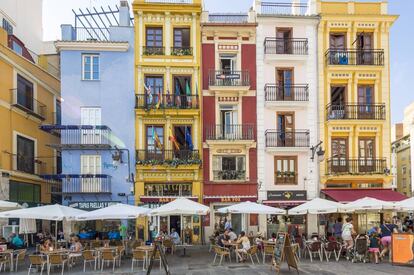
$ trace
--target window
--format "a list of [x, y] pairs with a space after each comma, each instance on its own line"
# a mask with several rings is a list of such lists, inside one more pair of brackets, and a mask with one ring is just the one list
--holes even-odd
[[146, 148], [148, 152], [161, 151], [164, 147], [164, 130], [163, 126], [152, 125], [148, 125], [147, 127], [146, 136], [146, 140], [147, 146]]
[[146, 28], [146, 47], [158, 47], [158, 48], [163, 46], [163, 32], [162, 28], [158, 27], [148, 27], [150, 28]]
[[359, 172], [370, 172], [375, 171], [377, 167], [375, 157], [375, 138], [367, 138], [363, 137], [365, 138], [359, 138], [359, 158], [358, 162]]
[[294, 83], [294, 77], [293, 68], [277, 68], [276, 71], [277, 94], [278, 101], [279, 100], [293, 100], [294, 98], [294, 94], [292, 90]]
[[189, 48], [190, 46], [190, 28], [174, 28], [174, 47], [181, 48]]
[[33, 99], [34, 94], [33, 83], [29, 81], [20, 75], [17, 75], [17, 96], [16, 103], [21, 106], [29, 110], [34, 110], [34, 97]]
[[83, 64], [83, 80], [99, 80], [100, 76], [99, 73], [99, 55], [93, 54], [84, 54], [83, 56], [82, 54]]
[[145, 76], [145, 84], [146, 86], [153, 95], [163, 94], [164, 92], [164, 88], [163, 84], [164, 84], [163, 80], [163, 76]]
[[16, 141], [17, 143], [17, 149], [16, 156], [17, 154], [16, 162], [16, 166], [17, 170], [23, 172], [33, 174], [35, 173], [35, 143], [33, 140], [17, 135]]
[[8, 35], [12, 35], [13, 33], [13, 27], [11, 23], [4, 18], [3, 17], [2, 24], [2, 28], [5, 29]]
[[193, 147], [191, 131], [192, 130], [190, 125], [181, 125], [179, 126], [175, 126], [173, 127], [174, 131], [174, 135], [180, 147], [180, 150], [193, 150]]
[[221, 54], [220, 57], [220, 69], [224, 71], [229, 73], [232, 71], [236, 70], [236, 62], [237, 56], [234, 54]]
[[[96, 126], [101, 125], [101, 108], [95, 107], [81, 107], [81, 125]], [[81, 144], [101, 144], [105, 141], [103, 133], [104, 133], [102, 129], [96, 129], [96, 127], [92, 129], [82, 129], [81, 132], [82, 135]]]
[[23, 203], [24, 202], [40, 203], [41, 201], [41, 190], [40, 185], [25, 183], [10, 180], [9, 191], [9, 200], [11, 201]]
[[238, 125], [238, 106], [236, 105], [221, 105], [220, 108], [220, 124], [219, 133], [215, 133], [220, 136], [218, 137], [221, 139], [234, 139], [241, 138], [242, 131], [241, 126], [242, 125]]
[[55, 112], [56, 110], [55, 117], [55, 124], [57, 125], [61, 125], [61, 104], [60, 100], [56, 100], [56, 108]]
[[13, 51], [14, 51], [20, 55], [23, 55], [23, 50], [22, 46], [19, 45], [16, 41], [12, 41], [12, 47]]
[[[102, 170], [101, 165], [101, 155], [81, 155], [81, 175], [100, 175]], [[81, 192], [90, 193], [96, 193], [100, 192], [103, 188], [102, 183], [102, 178], [87, 177], [89, 178], [81, 178]]]
[[214, 180], [246, 180], [246, 165], [245, 156], [213, 156], [213, 176]]
[[406, 182], [406, 178], [403, 178], [402, 181], [402, 188], [406, 188], [406, 184], [407, 186]]
[[274, 174], [275, 172], [275, 184], [297, 184], [297, 156], [284, 156], [282, 157], [275, 157], [274, 161], [275, 163]]
[[407, 171], [406, 166], [403, 166], [402, 169], [402, 174], [405, 175], [406, 173], [406, 169]]
[[331, 167], [331, 172], [347, 172], [349, 167], [348, 162], [348, 139], [346, 138], [332, 138], [331, 143]]
[[331, 49], [340, 50], [345, 50], [346, 48], [346, 34], [342, 33], [331, 33], [330, 36], [330, 47]]
[[290, 28], [277, 28], [276, 31], [276, 53], [279, 54], [291, 54], [292, 52], [292, 29]]
[[154, 196], [161, 197], [165, 196], [170, 197], [191, 196], [192, 194], [192, 184], [190, 183], [176, 183], [172, 184], [170, 183], [166, 184], [146, 183], [144, 187], [144, 192], [146, 196]]
[[174, 93], [175, 97], [174, 106], [181, 108], [191, 108], [192, 104], [192, 89], [191, 76], [175, 76], [173, 77], [174, 81]]

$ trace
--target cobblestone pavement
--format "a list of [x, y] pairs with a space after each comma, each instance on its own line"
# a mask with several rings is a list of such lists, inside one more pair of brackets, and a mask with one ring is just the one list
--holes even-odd
[[[181, 257], [181, 251], [177, 251], [175, 255], [168, 255], [167, 259], [169, 263], [171, 274], [176, 275], [226, 275], [230, 274], [251, 275], [258, 274], [256, 275], [276, 274], [275, 270], [270, 270], [270, 265], [242, 263], [234, 263], [234, 257], [232, 264], [227, 261], [221, 266], [212, 265], [214, 255], [208, 252], [206, 247], [195, 247], [187, 251], [190, 257]], [[367, 263], [352, 263], [344, 260], [327, 262], [313, 261], [313, 264], [307, 259], [299, 262], [299, 274], [343, 275], [368, 275], [372, 274], [379, 275], [387, 274], [410, 275], [414, 275], [414, 267], [393, 266], [388, 263], [373, 264]], [[131, 272], [131, 262], [130, 258], [122, 258], [122, 267], [116, 267], [115, 274], [146, 274], [142, 269], [142, 263], [135, 267], [133, 272]], [[105, 266], [103, 272], [99, 271], [95, 271], [88, 265], [85, 274], [114, 274], [112, 271], [112, 266], [108, 267]], [[69, 274], [78, 275], [83, 274], [83, 264], [78, 263], [70, 270], [65, 270], [65, 274]], [[288, 270], [286, 263], [282, 263], [281, 274], [297, 274], [296, 270]], [[18, 272], [13, 272], [13, 274], [26, 275], [28, 263], [25, 267], [21, 264]], [[165, 274], [162, 268], [161, 272], [157, 261], [154, 266], [152, 274]], [[57, 268], [50, 273], [60, 275], [61, 269]], [[31, 273], [39, 275], [41, 273]], [[267, 263], [271, 260], [268, 258]]]

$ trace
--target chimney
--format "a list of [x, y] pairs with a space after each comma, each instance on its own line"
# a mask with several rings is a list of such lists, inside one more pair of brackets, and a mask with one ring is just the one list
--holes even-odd
[[130, 26], [130, 16], [129, 5], [127, 0], [120, 0], [119, 17], [119, 26]]

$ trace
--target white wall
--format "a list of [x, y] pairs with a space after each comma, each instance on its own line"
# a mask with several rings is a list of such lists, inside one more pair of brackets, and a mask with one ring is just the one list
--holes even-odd
[[14, 27], [14, 35], [18, 37], [28, 48], [38, 54], [42, 53], [42, 41], [43, 37], [42, 16], [42, 8], [43, 0], [0, 0], [0, 25], [4, 16]]

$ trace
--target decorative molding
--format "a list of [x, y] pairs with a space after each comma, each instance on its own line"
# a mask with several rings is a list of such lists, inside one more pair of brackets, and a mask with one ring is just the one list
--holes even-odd
[[239, 46], [237, 45], [227, 45], [219, 44], [218, 46], [218, 50], [228, 50], [237, 51], [239, 50]]
[[366, 27], [371, 28], [376, 28], [377, 26], [377, 24], [375, 23], [369, 23], [365, 22], [363, 23], [359, 23], [358, 22], [357, 27], [362, 28], [368, 28]]
[[377, 78], [377, 74], [375, 73], [359, 73], [358, 76], [358, 78], [367, 79], [375, 79]]
[[349, 27], [349, 23], [345, 22], [330, 22], [329, 25], [329, 27], [344, 28], [345, 28]]
[[332, 126], [332, 131], [335, 132], [351, 132], [351, 127], [345, 126], [334, 126], [333, 128]]
[[379, 131], [378, 127], [368, 126], [362, 126], [358, 128], [359, 131], [370, 132], [375, 132]]
[[231, 97], [233, 96], [227, 96], [223, 97], [218, 97], [218, 101], [221, 102], [237, 102], [239, 101], [239, 97], [235, 96]]
[[340, 73], [331, 73], [330, 77], [333, 78], [338, 79], [351, 78], [352, 74], [348, 73], [344, 73], [342, 72]]
[[68, 51], [72, 50], [95, 51], [126, 52], [129, 47], [129, 42], [118, 42], [86, 41], [56, 41], [55, 46], [58, 52], [62, 50], [68, 50]]
[[145, 73], [164, 73], [166, 72], [166, 68], [164, 67], [142, 67], [142, 72]]

